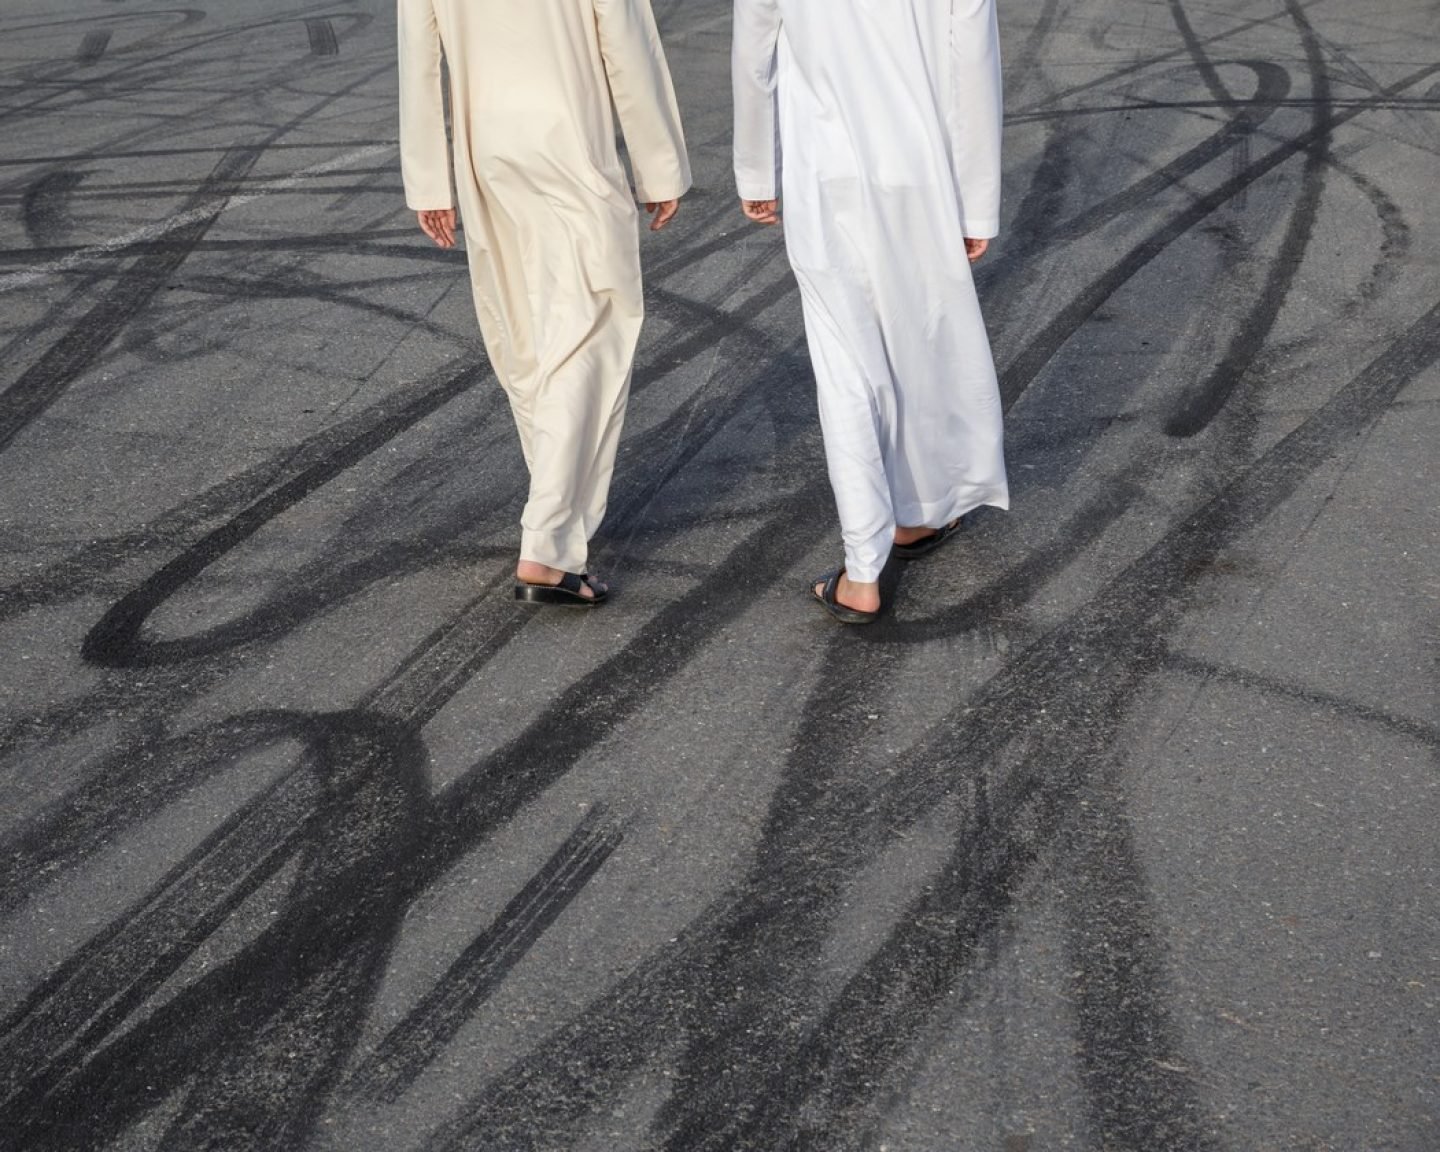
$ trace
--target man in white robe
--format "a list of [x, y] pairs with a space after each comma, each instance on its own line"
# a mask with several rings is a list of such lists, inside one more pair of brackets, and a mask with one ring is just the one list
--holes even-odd
[[924, 554], [951, 536], [965, 513], [981, 505], [1008, 508], [999, 388], [969, 264], [999, 231], [1001, 80], [995, 0], [735, 0], [733, 64], [736, 180], [746, 215], [762, 224], [778, 222], [777, 173], [782, 166], [787, 250], [800, 287], [830, 476], [842, 528], [846, 564], [813, 589], [832, 614], [851, 624], [872, 621], [880, 608], [879, 575], [892, 551], [907, 558]]
[[[456, 197], [452, 197], [452, 154], [446, 138], [441, 62], [448, 64], [454, 180], [480, 327], [495, 371], [511, 402], [530, 476], [515, 594], [522, 601], [590, 607], [605, 599], [605, 585], [587, 575], [588, 543], [604, 515], [643, 312], [636, 201], [647, 204], [656, 230], [670, 221], [692, 180], [675, 97], [649, 0], [398, 0], [401, 156], [406, 199], [426, 233], [444, 248], [454, 244]], [[633, 193], [617, 153], [612, 101], [625, 136], [635, 184]]]

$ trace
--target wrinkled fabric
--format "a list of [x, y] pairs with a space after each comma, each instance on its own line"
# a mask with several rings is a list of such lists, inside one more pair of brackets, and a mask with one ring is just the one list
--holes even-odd
[[1008, 508], [1000, 398], [993, 361], [963, 239], [994, 237], [999, 230], [1001, 98], [998, 32], [993, 0], [735, 0], [734, 25], [735, 173], [741, 198], [768, 201], [782, 188], [787, 251], [801, 291], [827, 457], [852, 581], [876, 581], [889, 555], [896, 525], [939, 527], [981, 505]]
[[[690, 187], [691, 176], [675, 97], [649, 0], [398, 0], [401, 158], [407, 205], [416, 210], [459, 208], [478, 319], [494, 369], [511, 402], [532, 484], [522, 519], [521, 558], [572, 572], [585, 572], [588, 544], [604, 514], [643, 312], [636, 203], [676, 199]], [[612, 102], [624, 133], [635, 183], [633, 192], [617, 152]], [[452, 150], [446, 140], [441, 55], [448, 65]]]

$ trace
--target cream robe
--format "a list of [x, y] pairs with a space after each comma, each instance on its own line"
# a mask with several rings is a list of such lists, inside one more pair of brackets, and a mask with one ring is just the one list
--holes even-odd
[[[441, 52], [448, 64], [455, 182], [479, 324], [496, 373], [511, 402], [532, 481], [522, 520], [521, 557], [572, 572], [585, 572], [589, 540], [603, 519], [643, 311], [636, 203], [678, 199], [690, 186], [691, 176], [674, 94], [649, 0], [398, 0], [401, 158], [407, 205], [416, 210], [452, 208], [451, 151], [447, 145], [442, 95]], [[636, 187], [632, 191], [617, 152], [612, 100], [625, 136]]]
[[937, 527], [982, 504], [1008, 508], [1000, 401], [994, 366], [964, 246], [964, 237], [991, 238], [999, 231], [1001, 80], [994, 0], [736, 0], [733, 56], [736, 185], [745, 200], [774, 199], [783, 141], [783, 208], [787, 250], [801, 290], [831, 482], [835, 493], [851, 580], [875, 581], [889, 556], [896, 524]]

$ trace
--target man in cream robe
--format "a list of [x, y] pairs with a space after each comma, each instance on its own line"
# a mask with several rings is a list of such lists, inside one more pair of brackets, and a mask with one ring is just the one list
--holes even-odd
[[736, 0], [733, 59], [736, 181], [748, 217], [774, 224], [781, 145], [787, 250], [800, 286], [828, 462], [844, 538], [845, 567], [815, 588], [829, 610], [847, 623], [867, 623], [879, 608], [879, 575], [891, 553], [916, 557], [951, 536], [963, 514], [980, 505], [1008, 506], [1000, 401], [993, 362], [969, 266], [999, 226], [1001, 95], [995, 0]]
[[[692, 182], [675, 97], [649, 0], [398, 0], [401, 158], [407, 205], [419, 213], [422, 228], [444, 247], [453, 243], [452, 154], [446, 140], [441, 61], [448, 65], [454, 181], [480, 327], [495, 371], [511, 402], [532, 482], [524, 511], [516, 596], [524, 600], [592, 605], [604, 597], [604, 585], [586, 578], [588, 542], [604, 515], [643, 312], [636, 201], [647, 204], [661, 227]], [[633, 193], [617, 153], [611, 101], [624, 131], [635, 183]]]

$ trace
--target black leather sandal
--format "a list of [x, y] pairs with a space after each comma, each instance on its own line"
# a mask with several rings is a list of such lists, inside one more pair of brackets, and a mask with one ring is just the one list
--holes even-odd
[[894, 556], [904, 559], [917, 559], [934, 551], [961, 531], [962, 521], [958, 519], [907, 545], [894, 544], [893, 551]]
[[[608, 600], [608, 586], [595, 581], [587, 574], [564, 573], [558, 584], [548, 585], [517, 582], [514, 588], [514, 596], [517, 601], [534, 605], [546, 605], [588, 609], [596, 607]], [[594, 596], [585, 596], [581, 589], [587, 585], [591, 590]]]
[[[869, 612], [855, 609], [838, 602], [837, 595], [839, 581], [845, 572], [845, 568], [841, 568], [811, 583], [809, 589], [812, 596], [823, 605], [834, 618], [845, 624], [860, 625], [872, 623], [880, 616], [879, 609]], [[824, 581], [824, 588], [817, 592], [813, 584]]]

